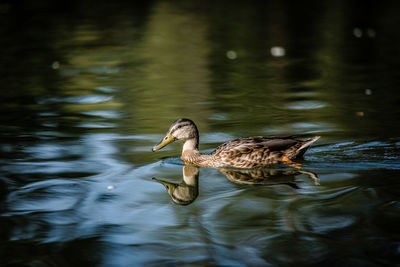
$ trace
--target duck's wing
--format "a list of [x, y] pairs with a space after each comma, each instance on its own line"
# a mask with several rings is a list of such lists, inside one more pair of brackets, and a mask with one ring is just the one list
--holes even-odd
[[262, 144], [270, 151], [283, 151], [295, 146], [299, 144], [299, 141], [294, 139], [272, 138], [268, 138], [270, 139], [266, 139]]
[[228, 166], [240, 168], [257, 168], [272, 164], [278, 163], [282, 161], [287, 161], [287, 159], [294, 159], [302, 156], [304, 153], [312, 143], [320, 138], [318, 136], [304, 141], [293, 139], [296, 136], [284, 136], [282, 137], [260, 137], [240, 138], [229, 141], [221, 145], [213, 152], [211, 154], [215, 162], [219, 162], [219, 166]]
[[250, 153], [254, 151], [278, 151], [285, 150], [299, 143], [300, 141], [284, 137], [250, 137], [248, 138], [240, 138], [229, 141], [217, 147], [213, 154], [227, 153], [229, 150], [232, 154], [232, 156], [237, 156], [241, 154], [246, 154]]
[[219, 162], [224, 166], [229, 166], [241, 168], [258, 168], [270, 164], [279, 162], [284, 154], [283, 151], [292, 150], [291, 147], [294, 147], [298, 145], [298, 141], [291, 139], [283, 139], [260, 137], [253, 137], [251, 138], [241, 138], [229, 141], [218, 147], [212, 154], [215, 160]]

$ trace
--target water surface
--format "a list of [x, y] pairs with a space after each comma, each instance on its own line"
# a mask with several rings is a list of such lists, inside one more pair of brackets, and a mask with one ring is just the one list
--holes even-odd
[[[348, 2], [340, 1], [297, 3], [274, 1], [262, 4], [240, 2], [152, 1], [145, 4], [72, 2], [62, 7], [49, 2], [29, 3], [23, 1], [2, 3], [0, 7], [0, 31], [2, 35], [0, 63], [0, 264], [8, 266], [181, 266], [288, 266], [309, 265], [392, 266], [400, 263], [400, 183], [399, 70], [400, 64], [399, 7], [397, 3]], [[302, 162], [302, 172], [291, 166], [272, 166], [262, 171], [241, 173], [207, 168], [185, 169], [179, 158], [181, 143], [175, 143], [154, 154], [150, 148], [162, 138], [172, 122], [181, 117], [188, 117], [196, 122], [200, 131], [201, 150], [207, 152], [229, 139], [245, 136], [304, 134], [308, 136], [320, 135], [321, 139], [310, 148]]]

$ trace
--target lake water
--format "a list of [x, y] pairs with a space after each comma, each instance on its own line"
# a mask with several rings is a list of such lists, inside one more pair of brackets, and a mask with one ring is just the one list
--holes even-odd
[[[312, 1], [293, 3], [286, 1], [254, 2], [214, 1], [149, 1], [141, 4], [103, 1], [51, 2], [6, 1], [0, 3], [0, 91], [0, 265], [13, 266], [279, 266], [325, 265], [330, 266], [391, 266], [400, 264], [400, 30], [400, 3], [393, 1]], [[192, 118], [200, 130], [200, 150], [209, 152], [223, 142], [236, 137], [299, 134], [322, 136], [301, 159], [302, 169], [281, 165], [258, 171], [237, 172], [207, 168], [184, 167], [179, 158], [182, 144], [177, 142], [156, 153], [150, 150], [163, 136], [172, 122], [181, 117]]]

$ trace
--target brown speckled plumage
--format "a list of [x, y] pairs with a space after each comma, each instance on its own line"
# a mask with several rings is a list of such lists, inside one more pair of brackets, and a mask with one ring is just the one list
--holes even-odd
[[267, 165], [282, 162], [286, 162], [303, 156], [303, 155], [310, 145], [319, 139], [319, 136], [314, 137], [303, 141], [295, 139], [297, 136], [271, 137], [256, 137], [240, 138], [229, 141], [219, 146], [211, 154], [200, 154], [198, 149], [199, 137], [197, 128], [193, 121], [186, 119], [179, 119], [172, 124], [166, 136], [158, 145], [153, 148], [153, 151], [160, 149], [169, 143], [176, 140], [183, 140], [184, 144], [182, 152], [182, 162], [198, 166], [213, 167], [255, 168], [261, 168]]

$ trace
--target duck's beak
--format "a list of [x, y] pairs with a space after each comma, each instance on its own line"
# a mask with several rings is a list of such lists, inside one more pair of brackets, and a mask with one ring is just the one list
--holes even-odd
[[157, 145], [152, 148], [152, 150], [153, 152], [158, 150], [162, 148], [172, 142], [176, 140], [175, 139], [172, 135], [168, 134], [157, 144]]
[[172, 183], [162, 180], [158, 179], [154, 177], [153, 176], [152, 180], [157, 182], [163, 185], [164, 185], [168, 192], [168, 193], [172, 194], [172, 193], [174, 190], [176, 186], [177, 188], [177, 184]]

